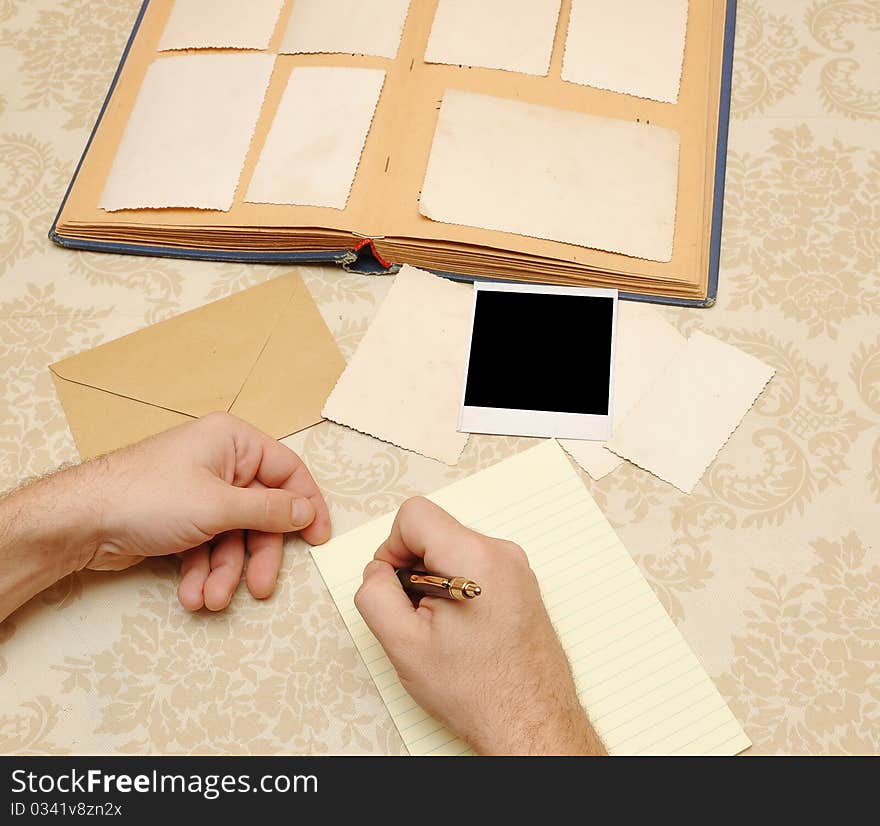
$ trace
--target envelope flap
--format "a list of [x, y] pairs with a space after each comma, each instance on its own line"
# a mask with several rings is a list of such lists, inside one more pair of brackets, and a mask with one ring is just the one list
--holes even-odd
[[282, 438], [323, 420], [322, 408], [345, 367], [345, 361], [334, 339], [308, 289], [304, 285], [290, 300], [280, 317], [273, 333], [230, 411], [276, 438]]
[[53, 381], [81, 458], [88, 460], [137, 442], [144, 438], [193, 419], [185, 415], [63, 379], [52, 373]]
[[192, 416], [201, 416], [216, 410], [228, 410], [250, 374], [294, 291], [303, 285], [298, 276], [291, 273], [149, 327], [52, 365], [51, 369], [61, 378]]

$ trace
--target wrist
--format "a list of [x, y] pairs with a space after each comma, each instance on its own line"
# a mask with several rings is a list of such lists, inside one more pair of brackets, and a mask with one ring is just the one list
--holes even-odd
[[84, 567], [92, 557], [100, 538], [100, 497], [96, 496], [94, 481], [90, 477], [94, 470], [89, 466], [78, 466], [60, 472], [22, 488], [0, 501], [0, 620], [35, 595], [64, 577]]
[[520, 713], [496, 726], [491, 733], [486, 733], [475, 746], [478, 752], [485, 755], [512, 756], [589, 756], [606, 754], [604, 746], [592, 727], [586, 712], [575, 697], [573, 702], [563, 702], [544, 707], [543, 712], [536, 707], [532, 713]]
[[46, 540], [54, 549], [63, 568], [62, 577], [86, 567], [103, 539], [103, 524], [104, 498], [101, 481], [104, 458], [89, 463], [68, 468], [46, 480], [49, 484], [45, 495], [53, 497], [53, 508], [44, 525]]

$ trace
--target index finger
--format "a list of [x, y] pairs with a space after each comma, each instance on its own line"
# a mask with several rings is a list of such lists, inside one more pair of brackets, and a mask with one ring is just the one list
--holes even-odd
[[394, 656], [413, 632], [412, 622], [417, 613], [397, 578], [391, 565], [381, 560], [373, 560], [366, 566], [363, 577], [363, 582], [354, 596], [355, 606], [369, 628], [389, 655]]
[[311, 473], [301, 458], [287, 447], [243, 420], [237, 420], [234, 438], [236, 454], [236, 477], [234, 484], [245, 487], [255, 479], [267, 487], [284, 489], [298, 497], [310, 499], [315, 511], [315, 517], [312, 523], [300, 532], [304, 540], [312, 545], [324, 544], [330, 537], [331, 529], [329, 511], [323, 496]]
[[471, 556], [470, 551], [477, 534], [463, 525], [450, 514], [434, 503], [422, 497], [416, 497], [405, 502], [398, 511], [389, 536], [376, 551], [374, 558], [388, 563], [397, 568], [408, 567], [421, 562], [432, 571], [448, 575], [458, 575]]

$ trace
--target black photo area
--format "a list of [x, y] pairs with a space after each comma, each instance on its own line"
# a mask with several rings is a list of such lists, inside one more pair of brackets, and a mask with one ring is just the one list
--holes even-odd
[[464, 405], [468, 406], [603, 415], [608, 415], [613, 313], [613, 299], [604, 297], [486, 291], [479, 291], [477, 297]]

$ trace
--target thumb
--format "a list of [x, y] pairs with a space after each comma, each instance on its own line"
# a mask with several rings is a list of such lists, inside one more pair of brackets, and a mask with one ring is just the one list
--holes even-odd
[[272, 533], [282, 533], [301, 530], [312, 523], [316, 514], [313, 504], [307, 498], [298, 498], [286, 490], [260, 487], [244, 488], [224, 486], [224, 493], [219, 497], [218, 520], [221, 524], [215, 533], [236, 529], [249, 529]]
[[354, 603], [370, 630], [390, 656], [404, 640], [409, 638], [411, 628], [415, 619], [415, 609], [396, 576], [394, 567], [386, 561], [373, 560], [365, 568], [363, 582], [354, 597]]

